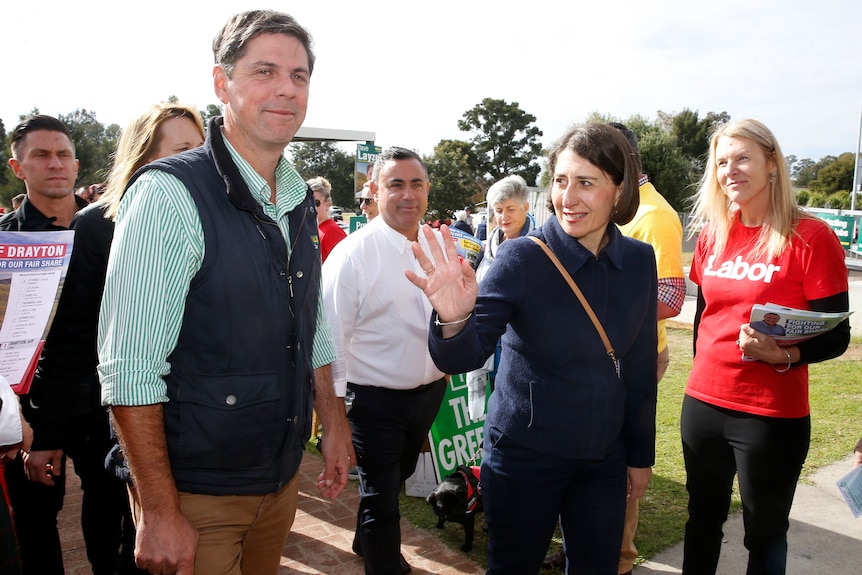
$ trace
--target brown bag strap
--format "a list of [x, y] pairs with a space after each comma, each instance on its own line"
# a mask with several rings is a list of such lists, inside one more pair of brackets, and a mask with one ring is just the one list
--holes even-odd
[[619, 362], [616, 357], [614, 350], [606, 333], [601, 323], [583, 294], [571, 276], [565, 269], [559, 260], [546, 244], [538, 238], [534, 236], [526, 236], [541, 248], [556, 267], [570, 287], [584, 308], [595, 327], [606, 349], [607, 354], [613, 361], [618, 378], [620, 374]]

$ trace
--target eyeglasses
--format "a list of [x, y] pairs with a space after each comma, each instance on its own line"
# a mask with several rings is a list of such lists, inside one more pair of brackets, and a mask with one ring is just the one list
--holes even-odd
[[359, 202], [359, 206], [361, 207], [364, 205], [370, 205], [374, 202], [373, 198], [361, 198]]
[[316, 207], [319, 207], [321, 205], [321, 201], [317, 199], [314, 200]]

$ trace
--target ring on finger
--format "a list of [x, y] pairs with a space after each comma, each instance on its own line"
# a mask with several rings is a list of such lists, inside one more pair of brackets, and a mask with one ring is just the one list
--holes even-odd
[[431, 274], [432, 273], [436, 270], [436, 266], [432, 265], [429, 269], [423, 269], [422, 271], [427, 275]]

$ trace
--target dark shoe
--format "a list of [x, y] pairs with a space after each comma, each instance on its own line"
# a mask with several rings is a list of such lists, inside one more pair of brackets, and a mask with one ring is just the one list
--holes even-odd
[[565, 569], [566, 563], [565, 551], [561, 549], [556, 552], [548, 555], [544, 559], [542, 565], [542, 569]]
[[[400, 556], [400, 566], [402, 575], [406, 575], [412, 571], [411, 566], [407, 562], [402, 553]], [[359, 538], [355, 536], [352, 545], [352, 550], [358, 557], [363, 557], [363, 552]]]

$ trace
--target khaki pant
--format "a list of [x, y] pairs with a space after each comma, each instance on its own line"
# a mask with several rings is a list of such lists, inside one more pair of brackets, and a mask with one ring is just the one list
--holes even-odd
[[[278, 492], [262, 495], [214, 496], [179, 492], [181, 511], [198, 530], [199, 540], [195, 561], [195, 575], [276, 575], [279, 569], [282, 550], [294, 520], [298, 500], [299, 472], [291, 481]], [[139, 522], [141, 509], [136, 500], [134, 490], [130, 490], [135, 524]]]
[[[638, 551], [634, 543], [634, 539], [637, 527], [639, 512], [639, 508], [638, 499], [627, 502], [623, 536], [618, 572], [620, 574], [627, 573], [633, 569], [634, 562], [638, 555]], [[658, 354], [657, 377], [657, 381], [661, 381], [669, 365], [669, 350], [667, 347]]]

